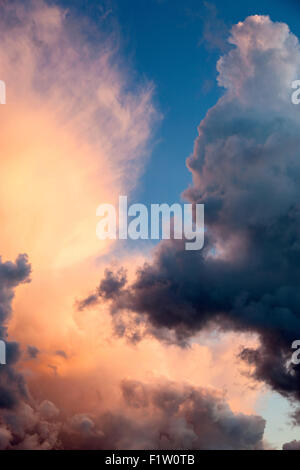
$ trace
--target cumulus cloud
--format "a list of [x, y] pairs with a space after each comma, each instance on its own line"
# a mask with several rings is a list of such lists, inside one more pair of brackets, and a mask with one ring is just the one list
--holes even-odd
[[12, 302], [15, 292], [15, 288], [20, 284], [28, 282], [31, 268], [26, 255], [19, 255], [15, 262], [3, 262], [0, 258], [0, 339], [5, 340], [6, 348], [6, 364], [0, 366], [0, 449], [7, 449], [13, 438], [13, 433], [7, 417], [17, 419], [18, 412], [16, 412], [28, 398], [26, 383], [23, 377], [17, 370], [15, 366], [20, 356], [20, 350], [18, 342], [7, 341], [7, 324], [12, 312]]
[[53, 420], [54, 415], [56, 417], [58, 413], [53, 414], [53, 410], [56, 410], [55, 405], [49, 402], [41, 404], [40, 411], [28, 403], [21, 402], [18, 407], [14, 412], [10, 411], [3, 412], [1, 418], [4, 425], [4, 429], [8, 429], [10, 438], [3, 449], [20, 450], [47, 450], [60, 448], [59, 437], [59, 432], [62, 424], [57, 420]]
[[29, 276], [31, 268], [26, 255], [19, 255], [16, 260], [15, 263], [11, 262], [2, 262], [1, 257], [0, 258], [0, 327], [3, 329], [7, 323], [11, 314], [12, 310], [11, 302], [14, 296], [14, 289], [18, 284], [29, 281]]
[[139, 269], [135, 280], [124, 287], [115, 286], [118, 292], [110, 301], [115, 320], [117, 311], [120, 318], [131, 311], [136, 324], [146, 321], [145, 331], [162, 338], [164, 331], [171, 333], [167, 336], [181, 344], [208, 325], [217, 325], [219, 329], [254, 332], [260, 336], [261, 346], [257, 349], [245, 349], [239, 356], [254, 367], [254, 377], [265, 382], [285, 396], [300, 398], [300, 368], [290, 364], [292, 341], [300, 336], [299, 262], [300, 258], [300, 161], [299, 157], [300, 139], [300, 116], [297, 107], [291, 103], [291, 82], [300, 76], [300, 48], [298, 38], [291, 33], [286, 24], [272, 22], [268, 16], [254, 15], [232, 27], [230, 39], [231, 50], [219, 59], [217, 66], [219, 73], [218, 82], [225, 90], [224, 94], [201, 122], [193, 153], [188, 159], [187, 164], [193, 176], [193, 183], [183, 194], [191, 203], [204, 203], [207, 230], [204, 250], [197, 252], [185, 251], [182, 242], [174, 240], [160, 243], [152, 261]]
[[7, 449], [8, 445], [12, 438], [12, 434], [5, 428], [0, 427], [0, 450], [3, 450]]
[[121, 410], [108, 411], [99, 416], [82, 414], [74, 416], [63, 428], [60, 436], [64, 448], [113, 449], [257, 449], [263, 448], [263, 437], [265, 422], [261, 417], [252, 415], [234, 414], [226, 403], [223, 396], [216, 392], [169, 382], [161, 382], [155, 385], [129, 380], [124, 380], [121, 385], [123, 396], [123, 405]]
[[[260, 449], [264, 447], [263, 437], [265, 422], [261, 417], [233, 412], [220, 392], [189, 385], [181, 385], [163, 380], [151, 384], [132, 380], [123, 380], [120, 387], [122, 399], [118, 405], [104, 409], [101, 414], [96, 412], [71, 414], [65, 410], [63, 414], [51, 400], [44, 400], [39, 404], [29, 395], [23, 376], [16, 372], [15, 366], [19, 356], [8, 354], [9, 364], [0, 368], [0, 449], [26, 450], [73, 449]], [[2, 282], [6, 289], [12, 289], [9, 298], [13, 299], [13, 289], [20, 283], [28, 281], [30, 267], [25, 256], [22, 263], [5, 263], [6, 272], [2, 264]], [[99, 294], [110, 299], [115, 299], [114, 293], [122, 290], [125, 286], [126, 276], [123, 270], [118, 271], [115, 278], [111, 270], [106, 270], [106, 280], [99, 289]], [[31, 347], [31, 357], [36, 357], [37, 349]], [[11, 312], [10, 303], [6, 311]], [[18, 349], [18, 343], [11, 343]], [[57, 350], [55, 354], [64, 353]]]
[[[26, 255], [19, 255], [15, 262], [2, 262], [0, 257], [0, 339], [5, 340], [6, 346], [6, 364], [0, 367], [0, 414], [2, 409], [12, 409], [17, 405], [20, 398], [26, 396], [26, 387], [22, 376], [15, 370], [14, 366], [20, 356], [19, 344], [17, 342], [7, 341], [7, 324], [12, 312], [12, 302], [14, 295], [15, 288], [20, 284], [28, 282], [31, 268]], [[2, 437], [6, 435], [3, 430]]]

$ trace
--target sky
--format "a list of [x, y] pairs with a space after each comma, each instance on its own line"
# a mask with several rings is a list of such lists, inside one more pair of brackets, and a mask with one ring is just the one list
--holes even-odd
[[[300, 336], [298, 281], [300, 256], [299, 189], [299, 109], [291, 103], [291, 81], [300, 78], [300, 19], [298, 1], [262, 1], [130, 0], [84, 1], [54, 0], [1, 1], [0, 6], [0, 79], [6, 81], [7, 103], [0, 106], [2, 137], [0, 144], [0, 213], [2, 224], [0, 239], [0, 337], [7, 343], [7, 364], [0, 366], [0, 449], [263, 449], [300, 448], [299, 425], [300, 376], [298, 367], [290, 364], [291, 342]], [[205, 207], [205, 246], [198, 252], [187, 252], [180, 240], [99, 240], [96, 236], [96, 208], [102, 203], [118, 204], [118, 195], [127, 195], [130, 203], [203, 203]]]

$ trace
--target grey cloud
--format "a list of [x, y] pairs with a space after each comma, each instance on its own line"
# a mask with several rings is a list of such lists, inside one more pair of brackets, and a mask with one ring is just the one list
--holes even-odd
[[127, 275], [125, 269], [121, 268], [116, 272], [111, 271], [113, 270], [107, 269], [105, 271], [104, 276], [95, 292], [89, 295], [85, 298], [81, 300], [76, 302], [76, 308], [81, 311], [88, 307], [96, 305], [101, 299], [107, 300], [111, 300], [115, 298], [125, 285], [127, 281]]
[[2, 326], [2, 333], [4, 330], [5, 324], [11, 314], [12, 309], [11, 305], [14, 295], [14, 289], [19, 283], [29, 282], [29, 277], [31, 269], [30, 265], [28, 263], [27, 255], [23, 254], [17, 257], [15, 263], [11, 262], [2, 262], [1, 257], [0, 258], [0, 329]]
[[20, 399], [27, 396], [26, 384], [21, 374], [15, 370], [14, 366], [20, 357], [20, 349], [18, 343], [7, 340], [7, 335], [6, 324], [12, 312], [12, 302], [14, 295], [14, 290], [20, 283], [28, 282], [31, 268], [26, 255], [19, 255], [15, 262], [2, 262], [0, 257], [0, 339], [6, 340], [6, 365], [0, 366], [0, 410], [7, 409], [12, 409], [16, 407]]

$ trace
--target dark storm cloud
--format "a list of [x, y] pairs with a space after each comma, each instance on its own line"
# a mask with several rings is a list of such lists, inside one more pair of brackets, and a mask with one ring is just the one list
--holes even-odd
[[183, 193], [191, 203], [205, 203], [206, 238], [204, 250], [198, 251], [185, 251], [181, 241], [163, 241], [157, 249], [153, 262], [139, 269], [135, 281], [128, 286], [116, 284], [118, 277], [111, 274], [101, 282], [111, 285], [108, 295], [101, 295], [102, 299], [110, 300], [115, 323], [118, 316], [122, 326], [118, 331], [126, 335], [126, 322], [122, 320], [123, 312], [131, 311], [136, 327], [145, 320], [144, 332], [155, 334], [161, 339], [176, 340], [180, 343], [211, 323], [217, 324], [222, 329], [255, 332], [260, 335], [261, 345], [256, 351], [244, 350], [240, 357], [255, 366], [255, 376], [286, 396], [300, 398], [300, 366], [287, 365], [292, 353], [291, 346], [293, 340], [300, 339], [300, 118], [299, 108], [291, 103], [291, 82], [300, 76], [300, 50], [298, 41], [285, 24], [272, 22], [268, 17], [253, 16], [233, 27], [230, 42], [233, 48], [218, 61], [219, 84], [225, 88], [224, 95], [201, 122], [193, 153], [187, 162], [193, 176], [193, 184]]

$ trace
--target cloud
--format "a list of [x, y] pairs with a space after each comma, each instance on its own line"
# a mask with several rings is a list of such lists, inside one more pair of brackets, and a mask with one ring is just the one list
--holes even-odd
[[153, 385], [125, 379], [121, 385], [123, 393], [123, 402], [122, 411], [108, 411], [99, 416], [82, 414], [74, 416], [62, 429], [61, 438], [64, 448], [71, 449], [77, 448], [86, 449], [172, 449], [178, 450], [191, 449], [258, 449], [263, 448], [263, 437], [265, 422], [261, 417], [252, 415], [236, 414], [232, 412], [222, 396], [216, 392], [191, 387], [170, 382], [162, 382]]
[[67, 353], [65, 351], [61, 350], [59, 350], [55, 351], [55, 353], [56, 355], [61, 357], [65, 359], [69, 358], [68, 357]]
[[300, 441], [293, 440], [293, 441], [283, 444], [282, 450], [300, 450]]
[[[152, 88], [147, 85], [133, 90], [127, 74], [117, 64], [115, 44], [100, 35], [94, 43], [89, 42], [80, 28], [69, 23], [66, 11], [42, 2], [29, 2], [26, 9], [20, 2], [10, 2], [1, 18], [0, 57], [9, 91], [5, 117], [1, 121], [4, 136], [1, 141], [0, 188], [1, 211], [5, 225], [0, 235], [4, 253], [11, 254], [26, 250], [34, 267], [32, 283], [17, 295], [16, 315], [9, 331], [26, 345], [34, 343], [39, 351], [64, 351], [73, 361], [63, 361], [56, 355], [35, 360], [25, 378], [32, 394], [28, 394], [25, 379], [16, 372], [15, 363], [22, 367], [18, 343], [8, 343], [8, 355], [11, 367], [3, 369], [2, 408], [0, 412], [0, 444], [3, 448], [24, 449], [75, 448], [221, 448], [261, 448], [265, 422], [260, 417], [232, 411], [221, 394], [192, 385], [182, 386], [160, 379], [153, 385], [142, 379], [154, 370], [154, 359], [158, 370], [165, 372], [166, 351], [154, 342], [146, 345], [145, 350], [131, 349], [112, 338], [105, 312], [109, 301], [116, 331], [128, 335], [135, 343], [146, 335], [186, 345], [190, 336], [221, 317], [221, 326], [259, 332], [263, 329], [253, 328], [253, 314], [249, 315], [247, 326], [239, 318], [237, 301], [231, 309], [236, 294], [243, 307], [252, 297], [240, 296], [240, 286], [251, 281], [255, 294], [264, 290], [254, 260], [249, 273], [245, 273], [243, 244], [248, 240], [244, 225], [240, 224], [233, 242], [230, 229], [224, 231], [225, 241], [219, 237], [225, 221], [218, 221], [213, 212], [220, 202], [211, 205], [208, 212], [210, 242], [203, 252], [190, 256], [179, 242], [161, 243], [153, 262], [142, 267], [134, 281], [122, 270], [108, 269], [95, 292], [84, 298], [82, 292], [89, 292], [100, 270], [91, 259], [107, 250], [95, 237], [95, 207], [108, 198], [114, 199], [124, 189], [131, 190], [142, 167], [155, 112], [151, 103]], [[220, 122], [230, 118], [230, 98], [227, 105], [216, 119], [205, 118], [212, 142], [222, 128], [225, 150], [227, 135]], [[198, 149], [189, 163], [194, 175], [194, 186], [187, 195], [192, 201], [201, 200], [198, 164]], [[3, 317], [10, 319], [13, 288], [27, 279], [23, 273], [3, 294]], [[136, 381], [124, 381], [120, 391], [116, 384], [128, 371], [135, 375]], [[77, 318], [73, 316], [73, 299], [83, 297], [84, 301], [78, 304]], [[237, 243], [239, 259], [229, 260]], [[218, 241], [218, 257], [212, 258], [211, 250]], [[236, 120], [240, 119], [241, 111], [236, 109]], [[193, 369], [191, 374], [197, 382], [197, 375]]]
[[44, 361], [57, 368], [56, 358], [45, 358], [52, 351], [63, 350], [70, 356], [73, 350], [79, 351], [81, 341], [73, 316], [74, 299], [80, 298], [95, 285], [103, 269], [101, 257], [105, 255], [111, 256], [114, 241], [100, 241], [96, 235], [96, 209], [100, 203], [117, 201], [120, 194], [129, 194], [136, 185], [138, 177], [143, 170], [149, 151], [149, 141], [154, 125], [159, 118], [153, 104], [153, 85], [144, 79], [139, 80], [127, 61], [123, 59], [118, 34], [113, 31], [108, 34], [102, 23], [93, 23], [91, 36], [88, 19], [79, 17], [76, 8], [67, 11], [55, 4], [42, 1], [10, 1], [0, 7], [0, 49], [1, 77], [7, 84], [7, 104], [1, 108], [0, 122], [3, 135], [0, 144], [0, 210], [3, 226], [0, 235], [2, 253], [9, 259], [14, 259], [19, 252], [27, 252], [33, 268], [32, 281], [27, 291], [19, 289], [15, 301], [16, 314], [10, 326], [10, 334], [24, 346], [33, 345], [42, 352], [35, 365], [26, 363], [24, 367], [37, 368]]
[[[291, 82], [300, 76], [300, 49], [298, 39], [290, 31], [286, 24], [272, 22], [268, 16], [254, 15], [233, 27], [229, 41], [233, 48], [219, 59], [217, 66], [219, 72], [218, 83], [225, 88], [224, 94], [214, 107], [210, 109], [201, 123], [193, 154], [188, 159], [187, 164], [193, 176], [193, 183], [183, 194], [191, 203], [205, 203], [205, 217], [207, 229], [204, 249], [199, 252], [185, 252], [183, 243], [175, 240], [161, 242], [155, 252], [153, 261], [142, 266], [137, 272], [136, 279], [121, 289], [110, 302], [114, 319], [128, 317], [128, 312], [133, 312], [128, 328], [134, 323], [139, 327], [142, 322], [145, 333], [185, 345], [188, 339], [209, 326], [220, 329], [257, 333], [262, 345], [256, 350], [245, 348], [240, 357], [254, 367], [253, 376], [289, 398], [300, 398], [300, 367], [289, 365], [292, 341], [300, 336], [299, 262], [300, 258], [300, 213], [299, 209], [300, 189], [300, 117], [297, 107], [291, 103]], [[121, 334], [127, 331], [124, 320]]]
[[10, 257], [23, 250], [28, 254], [36, 270], [62, 269], [106, 252], [111, 243], [99, 241], [95, 235], [96, 209], [100, 203], [117, 201], [120, 193], [128, 194], [135, 186], [147, 158], [149, 138], [158, 115], [152, 104], [153, 85], [147, 82], [138, 83], [132, 80], [132, 75], [121, 60], [117, 35], [108, 35], [93, 26], [93, 39], [87, 33], [88, 21], [68, 14], [63, 8], [43, 1], [33, 1], [23, 2], [14, 0], [0, 7], [0, 43], [1, 79], [5, 81], [7, 90], [7, 104], [1, 108], [0, 122], [3, 135], [0, 146], [1, 153], [0, 178], [1, 212], [6, 224], [1, 234], [1, 242], [6, 255]]
[[3, 336], [3, 329], [7, 323], [11, 314], [12, 310], [11, 303], [14, 296], [14, 288], [19, 284], [25, 282], [29, 282], [29, 276], [31, 269], [26, 255], [19, 255], [14, 263], [10, 262], [2, 262], [1, 257], [0, 258], [0, 326]]
[[39, 405], [38, 410], [42, 418], [46, 418], [46, 419], [50, 420], [57, 417], [59, 415], [59, 411], [55, 405], [51, 402], [47, 400], [45, 400]]
[[1, 427], [0, 430], [0, 450], [5, 450], [8, 446], [9, 442], [11, 441], [12, 437], [11, 432], [6, 429]]
[[[12, 312], [12, 301], [14, 297], [14, 292], [16, 287], [23, 283], [29, 282], [31, 268], [26, 255], [19, 255], [15, 262], [2, 262], [0, 257], [0, 339], [5, 340], [6, 346], [6, 364], [0, 366], [0, 414], [2, 409], [12, 409], [16, 407], [21, 397], [26, 397], [27, 394], [25, 382], [21, 374], [16, 371], [14, 366], [20, 357], [20, 351], [18, 342], [7, 341], [7, 324]], [[8, 435], [2, 432], [2, 439]]]
[[96, 291], [96, 292], [89, 295], [85, 298], [79, 301], [77, 301], [76, 306], [79, 311], [81, 311], [88, 307], [93, 306], [98, 303], [100, 298], [107, 300], [113, 299], [118, 295], [120, 290], [124, 287], [127, 281], [127, 277], [126, 272], [124, 268], [120, 268], [117, 272], [113, 272], [113, 271], [109, 269], [105, 269], [104, 277], [101, 281], [99, 286]]
[[[228, 48], [227, 35], [228, 37], [228, 28], [226, 24], [223, 19], [219, 18], [218, 14], [218, 10], [214, 4], [207, 1], [204, 1], [203, 3], [205, 14], [201, 15], [203, 22], [203, 31], [201, 40], [199, 42], [200, 46], [203, 42], [208, 49], [217, 49], [223, 52]], [[193, 15], [193, 12], [190, 13]]]
[[[32, 280], [26, 291], [19, 289], [15, 304], [16, 314], [12, 325], [11, 319], [14, 290], [20, 284], [29, 280], [30, 268], [26, 255], [19, 255], [15, 263], [0, 261], [0, 337], [7, 341], [7, 364], [0, 369], [0, 448], [52, 448], [59, 445], [57, 437], [60, 424], [58, 416], [53, 420], [52, 416], [56, 408], [52, 402], [41, 397], [35, 400], [28, 390], [28, 380], [44, 359], [38, 355], [39, 351], [57, 351], [57, 355], [66, 357], [61, 337], [69, 333], [73, 312], [72, 305], [79, 285], [89, 284], [96, 270], [95, 257], [108, 250], [108, 243], [101, 243], [96, 236], [96, 208], [102, 202], [114, 202], [122, 191], [129, 193], [135, 185], [147, 156], [147, 146], [154, 120], [158, 117], [152, 103], [152, 85], [148, 83], [134, 83], [128, 70], [119, 59], [119, 45], [116, 37], [108, 36], [94, 27], [93, 39], [86, 34], [87, 21], [72, 18], [61, 7], [42, 1], [11, 1], [0, 5], [0, 47], [1, 79], [6, 82], [7, 104], [1, 108], [0, 120], [3, 137], [0, 144], [1, 157], [0, 170], [0, 210], [3, 223], [0, 237], [2, 254], [11, 259], [18, 253], [26, 251], [34, 268]], [[21, 344], [36, 344], [27, 348], [27, 355], [37, 359], [34, 366], [22, 363]], [[58, 375], [56, 363], [49, 366]], [[8, 341], [8, 333], [18, 341]], [[18, 371], [24, 366], [24, 376]]]
[[[0, 366], [0, 450], [11, 449], [52, 449], [57, 441], [59, 425], [48, 421], [57, 416], [58, 412], [54, 404], [49, 401], [42, 402], [37, 411], [35, 405], [28, 391], [26, 381], [23, 375], [18, 371], [17, 364], [20, 358], [20, 345], [16, 342], [8, 341], [7, 324], [12, 312], [12, 304], [15, 288], [19, 285], [30, 281], [31, 266], [26, 255], [19, 255], [15, 262], [0, 262], [0, 337], [6, 341], [6, 364]], [[28, 352], [32, 357], [36, 357], [39, 349], [32, 347], [28, 347]]]
[[15, 289], [20, 284], [29, 282], [31, 268], [26, 255], [19, 255], [15, 262], [3, 262], [0, 258], [0, 339], [4, 339], [6, 343], [6, 364], [0, 366], [0, 450], [8, 448], [13, 439], [13, 426], [17, 427], [20, 416], [20, 409], [24, 409], [25, 401], [30, 399], [24, 377], [17, 371], [16, 364], [20, 357], [20, 348], [17, 342], [8, 341], [7, 326], [9, 320], [12, 312], [12, 301], [14, 297]]
[[[1, 417], [4, 427], [0, 430], [5, 433], [7, 437], [2, 450], [10, 449], [11, 450], [47, 450], [60, 448], [58, 437], [61, 425], [59, 421], [54, 421], [53, 417], [58, 415], [49, 413], [49, 409], [56, 410], [55, 406], [49, 402], [41, 404], [40, 411], [36, 409], [27, 403], [20, 402], [17, 412], [6, 411]], [[48, 413], [44, 413], [46, 409]]]
[[27, 352], [29, 357], [34, 359], [38, 356], [40, 352], [39, 349], [34, 346], [27, 346]]

